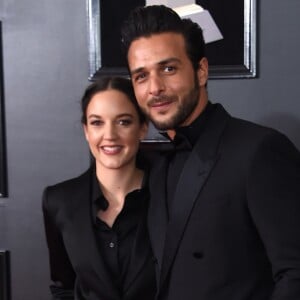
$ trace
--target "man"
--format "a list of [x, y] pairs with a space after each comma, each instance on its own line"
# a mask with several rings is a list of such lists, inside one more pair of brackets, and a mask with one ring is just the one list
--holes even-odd
[[186, 300], [300, 300], [300, 153], [286, 137], [274, 130], [231, 117], [220, 104], [213, 104], [209, 101], [207, 92], [208, 64], [204, 51], [204, 44], [201, 29], [190, 20], [181, 20], [175, 12], [164, 6], [150, 6], [133, 11], [123, 26], [122, 38], [126, 51], [129, 70], [139, 104], [158, 129], [166, 131], [174, 146], [172, 153], [164, 154], [155, 162], [150, 180], [151, 200], [149, 211], [149, 228], [157, 269], [158, 292], [157, 299]]

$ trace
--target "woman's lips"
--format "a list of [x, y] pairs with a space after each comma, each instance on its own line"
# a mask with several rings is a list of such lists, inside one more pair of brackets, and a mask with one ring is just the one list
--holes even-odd
[[100, 147], [102, 151], [106, 154], [110, 154], [109, 155], [113, 154], [117, 154], [121, 151], [123, 147], [119, 145], [115, 145], [111, 146], [102, 146]]

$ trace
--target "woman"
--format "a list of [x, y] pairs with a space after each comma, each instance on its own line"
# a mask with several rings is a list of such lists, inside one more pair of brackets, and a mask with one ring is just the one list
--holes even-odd
[[46, 234], [49, 251], [51, 276], [53, 283], [50, 287], [54, 299], [73, 299], [108, 300], [112, 299], [149, 300], [154, 299], [155, 289], [154, 265], [146, 225], [146, 212], [149, 195], [146, 186], [145, 171], [137, 167], [136, 158], [140, 140], [144, 138], [147, 132], [147, 123], [136, 102], [130, 81], [124, 78], [104, 78], [90, 85], [85, 92], [82, 99], [82, 120], [84, 133], [95, 162], [89, 170], [80, 176], [58, 184], [45, 189], [43, 197], [43, 209]]

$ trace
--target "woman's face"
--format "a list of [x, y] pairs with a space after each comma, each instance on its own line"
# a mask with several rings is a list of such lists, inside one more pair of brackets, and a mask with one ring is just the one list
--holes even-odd
[[126, 95], [118, 90], [107, 90], [98, 93], [93, 96], [87, 107], [86, 114], [87, 122], [84, 126], [85, 136], [91, 151], [96, 161], [97, 168], [115, 169], [119, 169], [135, 163], [135, 157], [138, 150], [140, 139], [145, 137], [147, 130], [147, 125], [140, 123], [137, 111]]

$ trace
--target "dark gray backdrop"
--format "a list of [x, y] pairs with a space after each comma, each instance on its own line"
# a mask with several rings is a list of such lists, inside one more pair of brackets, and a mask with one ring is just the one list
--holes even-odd
[[[88, 151], [81, 130], [79, 100], [84, 88], [88, 83], [88, 60], [86, 14], [85, 0], [0, 0], [0, 18], [3, 22], [4, 72], [7, 149], [8, 185], [9, 198], [0, 199], [0, 248], [11, 250], [12, 284], [12, 300], [45, 300], [50, 298], [48, 294], [48, 265], [41, 210], [41, 198], [43, 187], [78, 174], [86, 169], [89, 162]], [[299, 54], [300, 42], [298, 37], [300, 0], [263, 0], [259, 5], [259, 22], [258, 26], [259, 40], [259, 79], [227, 80], [214, 80], [209, 82], [210, 98], [221, 103], [234, 115], [276, 128], [288, 135], [293, 142], [300, 148]]]

